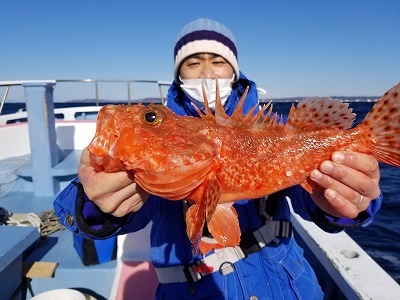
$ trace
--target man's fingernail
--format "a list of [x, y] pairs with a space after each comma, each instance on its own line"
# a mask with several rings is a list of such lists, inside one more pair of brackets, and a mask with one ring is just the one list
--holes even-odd
[[328, 173], [332, 171], [334, 167], [334, 165], [329, 161], [325, 161], [321, 164], [320, 168], [323, 172]]
[[327, 189], [325, 192], [325, 197], [330, 200], [334, 199], [336, 196], [336, 192], [330, 189]]
[[335, 162], [340, 163], [344, 161], [345, 157], [345, 155], [341, 152], [334, 152], [332, 156], [332, 160]]
[[318, 180], [322, 178], [323, 174], [318, 170], [313, 170], [310, 175], [311, 179], [316, 180]]

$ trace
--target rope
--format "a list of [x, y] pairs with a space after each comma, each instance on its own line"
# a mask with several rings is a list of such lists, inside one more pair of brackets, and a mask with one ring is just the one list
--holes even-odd
[[54, 210], [53, 208], [53, 210], [45, 211], [39, 216], [42, 222], [40, 229], [41, 233], [41, 236], [45, 236], [50, 235], [50, 234], [59, 230], [64, 230], [65, 228], [59, 221], [59, 219]]
[[24, 226], [22, 227], [31, 226], [37, 228], [42, 237], [47, 236], [59, 230], [64, 230], [65, 228], [59, 221], [59, 219], [54, 210], [48, 210], [50, 211], [45, 211], [38, 215], [32, 212], [27, 214], [25, 219], [12, 218], [12, 214], [9, 215], [5, 225], [12, 226]]

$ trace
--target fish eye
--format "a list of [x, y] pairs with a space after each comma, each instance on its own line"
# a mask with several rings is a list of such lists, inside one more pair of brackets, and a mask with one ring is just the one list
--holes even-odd
[[162, 115], [159, 111], [152, 109], [145, 109], [142, 113], [142, 118], [145, 123], [151, 125], [157, 125], [161, 123], [163, 119], [162, 116]]
[[156, 123], [157, 119], [157, 114], [154, 112], [148, 112], [144, 114], [144, 118], [146, 122], [146, 123], [151, 124], [152, 124]]

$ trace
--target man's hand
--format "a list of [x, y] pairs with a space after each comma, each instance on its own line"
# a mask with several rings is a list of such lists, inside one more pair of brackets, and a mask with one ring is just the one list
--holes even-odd
[[117, 172], [113, 173], [95, 172], [89, 161], [89, 153], [87, 149], [84, 149], [81, 156], [80, 164], [78, 168], [78, 176], [86, 194], [103, 212], [111, 214], [117, 217], [123, 216], [131, 212], [135, 212], [139, 210], [150, 195], [133, 181], [133, 176], [132, 172]]
[[338, 217], [351, 218], [355, 218], [359, 213], [367, 208], [372, 200], [377, 198], [380, 194], [379, 182], [380, 176], [379, 166], [377, 160], [368, 155], [349, 151], [334, 152], [330, 160], [322, 162], [319, 168], [311, 172], [310, 177], [315, 184], [314, 191], [311, 195], [312, 199], [321, 209], [330, 214]]

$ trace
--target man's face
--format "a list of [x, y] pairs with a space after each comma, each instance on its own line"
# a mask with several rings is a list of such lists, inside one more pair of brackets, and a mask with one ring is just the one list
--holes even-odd
[[218, 55], [210, 53], [201, 53], [197, 54], [194, 54], [186, 58], [182, 63], [180, 67], [180, 77], [183, 79], [202, 79], [211, 78], [230, 79], [233, 77], [234, 71], [231, 65], [222, 57]]

